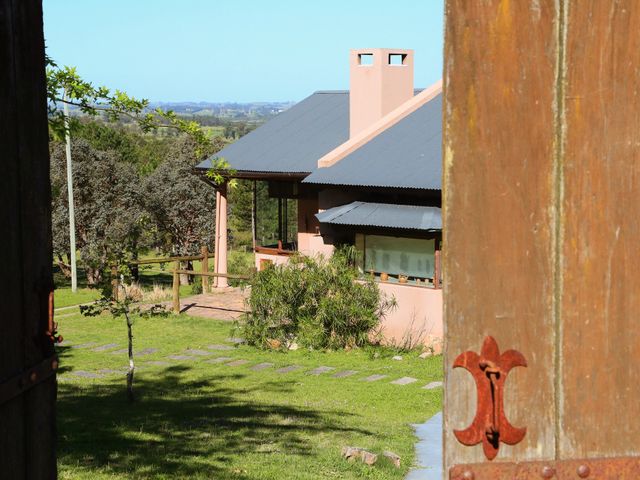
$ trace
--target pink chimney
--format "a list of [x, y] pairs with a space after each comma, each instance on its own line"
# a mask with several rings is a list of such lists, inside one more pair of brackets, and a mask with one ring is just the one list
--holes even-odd
[[393, 49], [382, 49], [359, 49], [350, 51], [350, 138], [355, 135], [414, 96], [413, 76], [414, 72], [413, 57], [413, 50]]

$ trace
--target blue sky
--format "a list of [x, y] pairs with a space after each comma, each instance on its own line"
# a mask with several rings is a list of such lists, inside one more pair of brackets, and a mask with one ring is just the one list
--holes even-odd
[[271, 101], [300, 100], [315, 90], [348, 88], [348, 52], [350, 48], [411, 48], [415, 50], [415, 83], [417, 87], [427, 86], [441, 77], [443, 41], [443, 0], [437, 0], [207, 0], [44, 0], [44, 27], [48, 53], [61, 65], [74, 65], [87, 80], [155, 101]]

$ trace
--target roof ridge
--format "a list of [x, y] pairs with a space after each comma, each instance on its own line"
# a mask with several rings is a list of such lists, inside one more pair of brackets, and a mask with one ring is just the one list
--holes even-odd
[[332, 166], [348, 155], [367, 143], [381, 133], [394, 125], [430, 101], [442, 92], [442, 80], [440, 80], [408, 100], [392, 111], [322, 157], [317, 161], [318, 168], [324, 168]]

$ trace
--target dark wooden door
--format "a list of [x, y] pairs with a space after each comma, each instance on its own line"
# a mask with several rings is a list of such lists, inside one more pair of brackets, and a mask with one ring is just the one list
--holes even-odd
[[[446, 389], [445, 398], [445, 471], [454, 478], [568, 478], [640, 479], [640, 461], [611, 458], [640, 456], [640, 234], [640, 7], [634, 0], [486, 0], [480, 1], [450, 0], [446, 1], [444, 149]], [[454, 364], [478, 359], [472, 355], [458, 358], [465, 351], [479, 352], [487, 337], [494, 338], [501, 353], [512, 348], [523, 355], [526, 365], [492, 374], [489, 364], [453, 368]], [[488, 447], [465, 445], [455, 432], [472, 425], [479, 407], [482, 426], [502, 427], [496, 443], [494, 431]], [[509, 438], [504, 418], [513, 426], [527, 428], [523, 438]], [[491, 411], [498, 403], [504, 406], [503, 418]], [[477, 384], [468, 370], [479, 369]]]
[[56, 477], [55, 450], [55, 378], [52, 374], [53, 345], [46, 333], [49, 329], [49, 297], [52, 290], [52, 273], [50, 195], [44, 47], [40, 0], [0, 0], [0, 166], [0, 210], [2, 269], [0, 273], [0, 479], [51, 479]]

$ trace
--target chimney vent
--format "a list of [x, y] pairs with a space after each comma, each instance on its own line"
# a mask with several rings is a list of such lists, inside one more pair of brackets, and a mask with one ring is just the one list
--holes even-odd
[[413, 50], [393, 49], [364, 49], [350, 51], [350, 138], [413, 97], [414, 93], [413, 76]]

